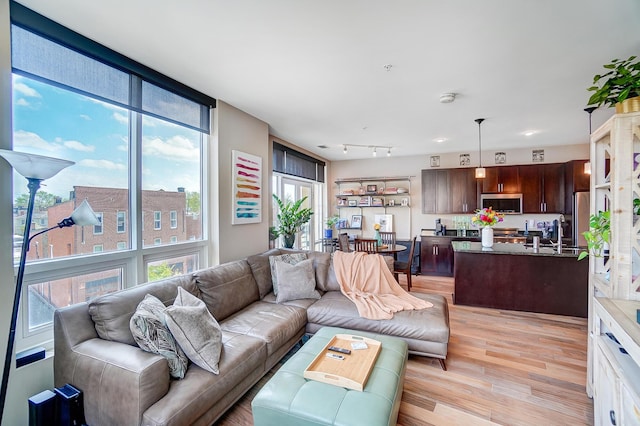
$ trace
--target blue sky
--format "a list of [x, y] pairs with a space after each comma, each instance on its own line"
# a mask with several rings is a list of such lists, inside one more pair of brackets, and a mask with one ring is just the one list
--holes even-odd
[[[128, 111], [118, 107], [23, 77], [14, 75], [13, 96], [14, 105], [13, 126], [13, 150], [71, 160], [77, 162], [42, 184], [42, 190], [67, 198], [74, 185], [126, 188], [128, 181], [128, 158], [129, 154], [128, 129]], [[151, 117], [143, 117], [143, 189], [175, 191], [180, 185], [190, 191], [200, 191], [199, 152], [199, 133]], [[27, 192], [26, 179], [14, 173], [14, 196]]]

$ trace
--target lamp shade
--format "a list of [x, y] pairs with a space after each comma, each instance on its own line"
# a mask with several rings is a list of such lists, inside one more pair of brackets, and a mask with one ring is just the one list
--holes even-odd
[[19, 152], [8, 150], [0, 149], [0, 156], [4, 158], [15, 170], [27, 179], [34, 179], [43, 180], [48, 179], [54, 176], [63, 169], [76, 163], [71, 161], [55, 158]]
[[486, 176], [486, 168], [482, 167], [479, 167], [475, 169], [475, 178], [480, 179], [485, 178]]
[[92, 225], [96, 225], [100, 224], [98, 217], [90, 206], [86, 199], [71, 213], [71, 218], [74, 224], [79, 226]]

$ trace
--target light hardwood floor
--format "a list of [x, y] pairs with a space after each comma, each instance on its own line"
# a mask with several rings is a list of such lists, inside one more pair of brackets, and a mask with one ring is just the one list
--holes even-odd
[[[421, 276], [413, 277], [412, 292], [430, 292], [443, 294], [449, 301], [451, 334], [447, 362], [448, 371], [441, 370], [436, 360], [413, 356], [409, 357], [398, 424], [403, 426], [420, 425], [593, 425], [593, 404], [585, 392], [587, 319], [553, 315], [526, 313], [452, 305], [453, 279]], [[217, 423], [224, 426], [252, 424], [250, 403], [256, 392], [269, 377], [268, 374]], [[401, 285], [406, 283], [401, 276]]]

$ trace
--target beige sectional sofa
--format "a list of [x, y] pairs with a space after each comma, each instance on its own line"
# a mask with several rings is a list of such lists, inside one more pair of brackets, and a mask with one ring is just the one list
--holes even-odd
[[[328, 253], [309, 252], [307, 257], [312, 258], [319, 299], [301, 299], [278, 303], [273, 293], [269, 257], [290, 251], [276, 249], [270, 251], [189, 274], [141, 285], [56, 311], [54, 318], [55, 349], [54, 368], [55, 385], [72, 384], [83, 391], [86, 421], [93, 426], [121, 424], [125, 425], [211, 425], [285, 355], [307, 333], [312, 334], [324, 325], [329, 325], [402, 337], [408, 342], [410, 352], [442, 359], [446, 358], [449, 335], [447, 303], [442, 296], [414, 294], [433, 303], [434, 308], [396, 313], [392, 320], [375, 321], [360, 318], [354, 305], [340, 293]], [[179, 286], [201, 299], [219, 324], [222, 331], [222, 351], [217, 376], [191, 363], [183, 379], [170, 379], [167, 360], [162, 356], [142, 351], [137, 345], [129, 328], [129, 321], [146, 294], [153, 294], [166, 305], [171, 305], [176, 297]]]

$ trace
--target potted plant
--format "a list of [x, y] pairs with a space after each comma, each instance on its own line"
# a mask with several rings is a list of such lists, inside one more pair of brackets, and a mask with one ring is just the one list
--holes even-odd
[[613, 59], [609, 64], [603, 65], [607, 72], [595, 75], [593, 81], [594, 85], [586, 90], [594, 92], [589, 99], [588, 105], [594, 105], [598, 107], [602, 105], [612, 106], [616, 106], [616, 112], [620, 113], [633, 111], [620, 104], [624, 101], [632, 102], [640, 106], [640, 99], [631, 100], [640, 96], [640, 61], [636, 61], [636, 56], [632, 56], [626, 60]]
[[327, 218], [326, 217], [325, 223], [326, 227], [324, 235], [325, 239], [332, 239], [333, 237], [333, 227], [336, 225], [340, 218], [338, 215], [334, 215]]
[[310, 208], [301, 207], [307, 198], [306, 196], [294, 202], [288, 199], [284, 201], [279, 198], [276, 194], [273, 194], [273, 198], [278, 207], [278, 212], [276, 217], [278, 222], [275, 228], [275, 233], [279, 236], [282, 234], [285, 248], [292, 248], [294, 244], [296, 234], [304, 224], [308, 223], [313, 213]]
[[605, 244], [609, 245], [610, 239], [610, 211], [599, 211], [598, 213], [590, 216], [589, 224], [590, 228], [589, 231], [582, 232], [587, 243], [588, 251], [584, 251], [579, 254], [578, 259], [579, 260], [583, 259], [590, 254], [596, 257], [602, 257]]

